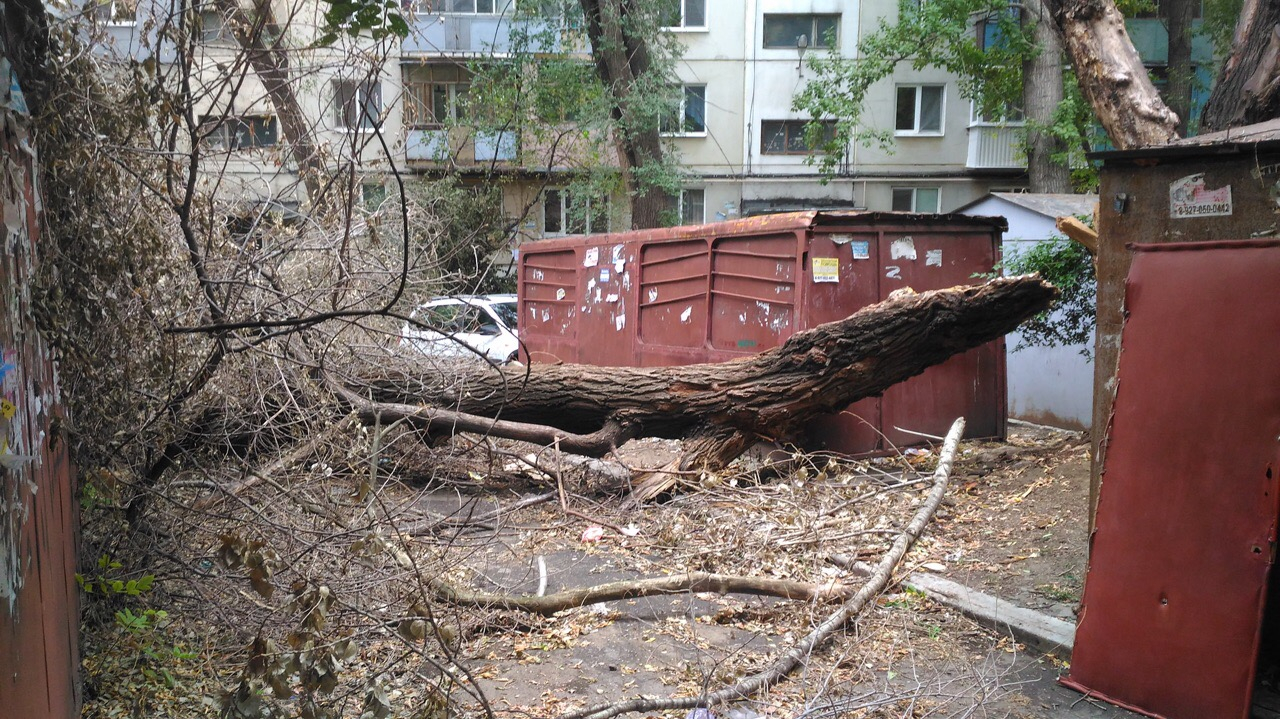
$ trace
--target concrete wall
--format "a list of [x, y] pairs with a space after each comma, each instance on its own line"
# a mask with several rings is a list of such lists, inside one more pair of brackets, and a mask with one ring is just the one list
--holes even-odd
[[[1080, 352], [1093, 350], [1091, 344], [1060, 347], [1019, 347], [1022, 343], [1022, 333], [1014, 332], [1006, 337], [1009, 417], [1068, 429], [1087, 430], [1092, 423], [1093, 362]], [[969, 215], [999, 215], [1007, 218], [1010, 226], [1001, 246], [1004, 257], [1027, 251], [1038, 244], [1061, 237], [1054, 225], [1054, 218], [1050, 218], [999, 198], [990, 197], [963, 211]]]

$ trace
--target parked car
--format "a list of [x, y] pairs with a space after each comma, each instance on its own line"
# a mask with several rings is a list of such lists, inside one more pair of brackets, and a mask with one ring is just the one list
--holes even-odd
[[432, 329], [426, 330], [412, 322], [406, 322], [402, 332], [401, 345], [411, 347], [431, 356], [478, 358], [480, 354], [492, 362], [503, 363], [516, 360], [520, 343], [516, 335], [517, 317], [517, 296], [513, 294], [463, 295], [435, 298], [421, 305], [409, 316]]

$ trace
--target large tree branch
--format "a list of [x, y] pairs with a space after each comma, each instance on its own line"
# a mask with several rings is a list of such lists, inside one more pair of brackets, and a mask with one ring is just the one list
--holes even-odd
[[1178, 118], [1160, 98], [1126, 30], [1124, 19], [1111, 0], [1044, 0], [1058, 28], [1078, 76], [1080, 88], [1116, 148], [1125, 149], [1165, 144], [1177, 137]]

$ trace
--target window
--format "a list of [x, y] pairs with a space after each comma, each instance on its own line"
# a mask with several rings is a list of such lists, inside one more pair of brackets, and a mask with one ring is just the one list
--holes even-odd
[[679, 104], [672, 112], [663, 115], [660, 119], [660, 129], [663, 134], [688, 134], [705, 133], [706, 129], [705, 119], [706, 95], [706, 87], [702, 85], [684, 85], [681, 89]]
[[763, 20], [763, 48], [833, 47], [837, 44], [840, 20], [840, 16], [831, 14], [818, 15], [810, 14], [765, 14]]
[[939, 213], [940, 190], [936, 188], [892, 188], [892, 211], [899, 211], [925, 213]]
[[[761, 154], [807, 154], [811, 151], [805, 137], [807, 120], [766, 120], [761, 122]], [[823, 141], [829, 141], [835, 137], [835, 121], [822, 121]]]
[[599, 198], [581, 197], [567, 189], [558, 188], [544, 190], [544, 235], [568, 235], [601, 233], [609, 231], [609, 205], [607, 200]]
[[463, 82], [407, 82], [404, 89], [405, 95], [404, 113], [406, 126], [415, 127], [437, 127], [453, 121], [463, 120], [470, 84]]
[[664, 27], [677, 28], [701, 28], [706, 26], [706, 0], [660, 0], [662, 4], [660, 11]]
[[897, 89], [895, 128], [896, 134], [941, 135], [943, 131], [944, 85], [899, 85]]
[[198, 18], [198, 30], [201, 41], [206, 42], [215, 42], [234, 39], [232, 33], [222, 13], [216, 9], [210, 8], [205, 8], [200, 10]]
[[381, 120], [381, 88], [379, 80], [371, 80], [359, 82], [348, 80], [334, 81], [335, 107], [334, 125], [339, 128], [364, 130], [374, 128]]
[[201, 117], [201, 127], [208, 132], [203, 140], [206, 147], [216, 150], [237, 150], [275, 146], [278, 142], [277, 119], [272, 116], [210, 117]]
[[986, 118], [976, 103], [971, 103], [971, 125], [1008, 124], [1019, 124], [1025, 121], [1024, 113], [1021, 108], [1013, 105], [1007, 105], [1000, 109], [994, 118]]
[[495, 0], [402, 0], [401, 5], [406, 12], [421, 14], [495, 14]]
[[705, 190], [700, 189], [683, 189], [680, 194], [679, 203], [679, 211], [682, 225], [696, 225], [705, 223]]

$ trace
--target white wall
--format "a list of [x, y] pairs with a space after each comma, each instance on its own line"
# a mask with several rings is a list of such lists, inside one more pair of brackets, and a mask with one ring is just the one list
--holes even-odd
[[[1007, 351], [1008, 412], [1010, 417], [1032, 422], [1071, 429], [1089, 429], [1092, 417], [1093, 363], [1081, 354], [1082, 349], [1092, 350], [1091, 344], [1060, 347], [1030, 347], [1018, 350], [1021, 334], [1016, 332], [1006, 336]], [[1007, 218], [1010, 228], [1004, 238], [1002, 250], [1005, 255], [1021, 252], [1049, 239], [1061, 237], [1054, 225], [1054, 220], [999, 198], [991, 197], [963, 211], [967, 215], [999, 215]]]

